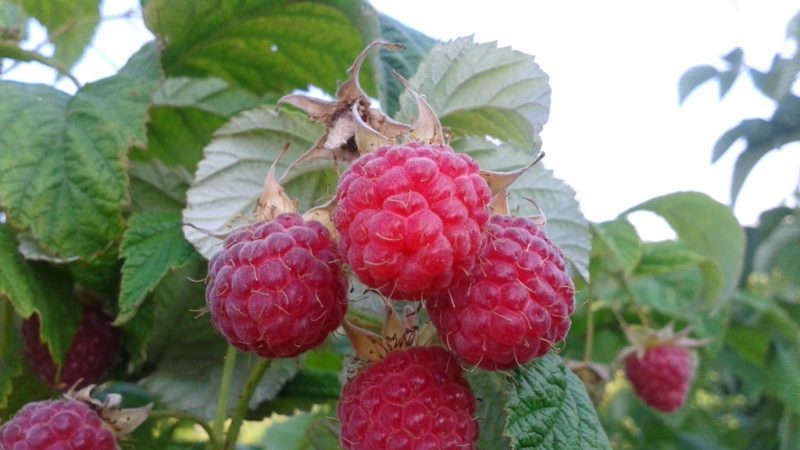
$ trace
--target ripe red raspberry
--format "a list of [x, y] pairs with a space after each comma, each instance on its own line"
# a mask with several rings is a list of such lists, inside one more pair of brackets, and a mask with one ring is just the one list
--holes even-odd
[[318, 221], [306, 221], [297, 213], [283, 213], [270, 222], [263, 222], [241, 228], [229, 235], [224, 244], [224, 249], [210, 260], [206, 298], [215, 327], [239, 350], [254, 352], [263, 357], [294, 357], [320, 345], [330, 333], [340, 325], [347, 308], [347, 282], [342, 270], [342, 263], [328, 230]]
[[373, 363], [349, 380], [343, 388], [338, 407], [338, 416], [341, 422], [341, 443], [344, 448], [350, 450], [402, 450], [473, 449], [478, 435], [478, 424], [474, 417], [476, 408], [475, 398], [457, 361], [445, 350], [439, 347], [413, 347], [409, 349], [391, 352], [384, 360]]
[[104, 425], [102, 420], [95, 411], [84, 403], [72, 400], [49, 400], [27, 404], [9, 421], [0, 428], [0, 450], [114, 450], [118, 448], [113, 433]]
[[40, 339], [40, 325], [38, 315], [34, 315], [23, 323], [22, 331], [26, 356], [34, 372], [47, 384], [58, 389], [65, 389], [71, 387], [81, 379], [80, 387], [95, 383], [101, 379], [112, 366], [121, 348], [120, 331], [112, 325], [112, 318], [99, 308], [86, 306], [82, 310], [82, 317], [59, 376], [57, 367], [47, 347]]
[[684, 347], [667, 344], [662, 344], [645, 349], [640, 358], [635, 351], [624, 359], [626, 377], [631, 383], [637, 395], [646, 403], [656, 410], [664, 412], [672, 412], [681, 407], [685, 401], [693, 375], [693, 366], [690, 351]]
[[488, 221], [488, 204], [491, 194], [488, 184], [480, 177], [478, 164], [466, 155], [456, 153], [449, 146], [411, 143], [403, 146], [387, 146], [362, 156], [342, 175], [337, 192], [338, 205], [334, 213], [334, 223], [341, 237], [340, 244], [342, 254], [362, 282], [387, 296], [397, 299], [420, 300], [424, 296], [438, 293], [449, 286], [454, 278], [470, 271], [485, 240], [481, 231]]
[[478, 263], [467, 277], [455, 284], [448, 292], [426, 301], [426, 307], [433, 323], [446, 346], [466, 362], [488, 370], [510, 369], [547, 353], [553, 344], [564, 339], [570, 327], [570, 315], [574, 308], [574, 286], [565, 269], [565, 262], [560, 251], [530, 219], [493, 216], [487, 228], [489, 240], [480, 254]]

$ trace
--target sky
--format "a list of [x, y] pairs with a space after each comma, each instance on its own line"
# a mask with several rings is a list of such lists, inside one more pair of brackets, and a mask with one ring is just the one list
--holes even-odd
[[[707, 64], [721, 66], [720, 58], [736, 46], [743, 47], [747, 64], [766, 71], [775, 52], [793, 50], [784, 38], [786, 22], [800, 9], [800, 0], [674, 0], [666, 2], [627, 0], [516, 0], [468, 1], [450, 0], [372, 0], [378, 10], [441, 41], [474, 34], [476, 42], [494, 42], [532, 55], [549, 76], [552, 89], [550, 118], [542, 134], [545, 165], [574, 188], [584, 214], [592, 221], [609, 220], [645, 200], [677, 191], [699, 190], [728, 205], [732, 166], [744, 143], [739, 142], [716, 165], [710, 163], [712, 145], [721, 134], [748, 117], [770, 117], [775, 105], [755, 91], [749, 78], [741, 76], [724, 100], [719, 101], [717, 85], [710, 83], [695, 91], [682, 106], [678, 104], [677, 85], [681, 74], [694, 65]], [[800, 144], [793, 144], [767, 155], [754, 169], [743, 188], [734, 212], [743, 225], [755, 224], [761, 211], [782, 204], [794, 205], [793, 195], [800, 176]], [[108, 20], [98, 30], [94, 44], [73, 72], [83, 83], [114, 74], [142, 43], [152, 38], [139, 17]], [[667, 226], [647, 212], [630, 216], [645, 239], [660, 239], [672, 235]], [[30, 81], [52, 82], [52, 72], [26, 63], [5, 74], [3, 78]], [[107, 0], [103, 6], [102, 16], [114, 17], [137, 8], [134, 0]], [[44, 39], [44, 31], [32, 29], [30, 46]], [[58, 86], [68, 91], [73, 88], [64, 80]]]

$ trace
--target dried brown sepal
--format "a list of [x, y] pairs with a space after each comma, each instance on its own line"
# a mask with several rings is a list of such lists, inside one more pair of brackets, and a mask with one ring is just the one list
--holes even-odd
[[481, 170], [480, 174], [489, 185], [493, 195], [495, 195], [507, 189], [518, 179], [545, 157], [543, 151], [536, 159], [529, 164], [521, 168], [507, 172], [501, 172], [485, 170]]
[[355, 350], [357, 356], [363, 360], [374, 361], [380, 361], [385, 355], [385, 350], [383, 346], [383, 339], [378, 335], [370, 331], [355, 325], [347, 318], [344, 318], [342, 325]]
[[407, 80], [398, 73], [394, 72], [395, 75], [414, 98], [417, 104], [418, 110], [418, 116], [416, 121], [410, 134], [410, 138], [415, 141], [433, 144], [445, 144], [444, 135], [441, 123], [438, 117], [434, 112], [431, 106], [425, 98], [411, 88]]
[[91, 407], [103, 420], [104, 425], [118, 438], [124, 438], [131, 434], [134, 430], [146, 420], [152, 408], [152, 403], [138, 408], [122, 409], [122, 396], [118, 394], [114, 393], [107, 394], [102, 402], [94, 397], [96, 389], [96, 385], [90, 385], [86, 387], [76, 391], [74, 387], [64, 394], [64, 398], [84, 403]]
[[283, 213], [296, 213], [297, 209], [296, 205], [287, 195], [283, 187], [278, 181], [275, 175], [275, 169], [276, 165], [288, 150], [288, 143], [283, 149], [282, 153], [273, 162], [265, 179], [262, 193], [257, 202], [257, 209], [256, 211], [257, 219], [262, 222], [274, 220], [277, 216]]
[[370, 99], [360, 85], [359, 79], [362, 66], [370, 51], [379, 46], [392, 50], [402, 49], [402, 45], [382, 40], [376, 40], [367, 46], [358, 56], [348, 70], [349, 79], [338, 86], [336, 100], [323, 100], [305, 95], [297, 94], [287, 95], [279, 100], [277, 104], [288, 104], [300, 109], [308, 114], [312, 121], [325, 125], [326, 130], [324, 135], [296, 161], [290, 164], [287, 173], [297, 165], [311, 160], [326, 159], [334, 161], [352, 161], [360, 155], [356, 142], [356, 119], [360, 120], [373, 130], [391, 140], [408, 132], [411, 127], [391, 119], [379, 110], [371, 107]]
[[351, 66], [348, 70], [349, 79], [338, 87], [337, 92], [337, 98], [341, 100], [350, 101], [355, 101], [367, 97], [364, 91], [360, 85], [360, 72], [364, 62], [369, 53], [375, 48], [380, 47], [393, 51], [400, 50], [404, 48], [403, 44], [393, 43], [380, 38], [368, 44], [356, 58]]
[[302, 216], [304, 220], [314, 220], [321, 223], [323, 225], [328, 229], [332, 240], [337, 241], [339, 237], [333, 221], [333, 212], [336, 206], [335, 198], [324, 204], [313, 208], [304, 213]]
[[490, 202], [489, 207], [490, 211], [492, 215], [498, 215], [511, 216], [510, 211], [508, 198], [509, 196], [506, 190], [502, 190], [493, 196]]
[[354, 120], [354, 133], [356, 146], [360, 154], [373, 152], [381, 147], [387, 146], [392, 144], [392, 140], [385, 136], [363, 121], [358, 110], [358, 105], [354, 103], [352, 110], [352, 116]]

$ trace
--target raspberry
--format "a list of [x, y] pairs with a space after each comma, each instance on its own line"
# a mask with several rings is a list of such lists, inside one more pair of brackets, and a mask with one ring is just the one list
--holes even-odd
[[476, 406], [475, 399], [457, 361], [444, 349], [437, 347], [414, 347], [390, 353], [384, 360], [373, 363], [349, 380], [343, 388], [338, 407], [338, 416], [341, 422], [341, 443], [346, 450], [384, 450], [473, 449], [478, 435], [478, 424], [474, 417]]
[[510, 369], [547, 353], [553, 344], [564, 339], [571, 324], [569, 316], [574, 308], [574, 286], [565, 269], [565, 262], [560, 251], [530, 219], [493, 216], [487, 228], [489, 239], [471, 273], [443, 294], [426, 301], [426, 307], [433, 323], [447, 347], [466, 362], [488, 370]]
[[297, 213], [283, 213], [270, 222], [263, 222], [241, 228], [229, 235], [224, 244], [224, 249], [210, 260], [206, 300], [215, 326], [231, 344], [243, 351], [252, 351], [263, 357], [294, 357], [320, 345], [330, 333], [340, 325], [347, 308], [347, 282], [342, 270], [342, 262], [326, 228], [317, 221], [306, 221]]
[[27, 404], [9, 421], [0, 428], [0, 450], [117, 450], [117, 445], [113, 433], [105, 427], [102, 420], [94, 410], [82, 402], [71, 400], [48, 400]]
[[26, 356], [34, 372], [47, 384], [58, 389], [69, 388], [81, 379], [80, 386], [93, 384], [100, 380], [112, 366], [121, 348], [120, 330], [112, 326], [112, 318], [99, 308], [86, 306], [82, 310], [82, 317], [60, 373], [47, 347], [40, 339], [40, 324], [38, 315], [34, 315], [23, 323], [22, 332], [24, 339]]
[[658, 411], [667, 412], [675, 411], [684, 404], [693, 375], [692, 359], [689, 350], [680, 346], [665, 344], [651, 347], [645, 349], [640, 358], [634, 351], [624, 359], [626, 377], [631, 383], [637, 395], [647, 404]]
[[341, 237], [340, 246], [343, 255], [358, 278], [365, 284], [392, 298], [414, 300], [440, 292], [450, 286], [455, 278], [470, 271], [485, 240], [481, 231], [488, 221], [488, 204], [491, 194], [489, 186], [480, 175], [478, 164], [466, 155], [454, 152], [449, 146], [412, 143], [401, 146], [387, 146], [361, 156], [342, 176], [337, 191], [338, 205], [334, 213], [334, 223]]

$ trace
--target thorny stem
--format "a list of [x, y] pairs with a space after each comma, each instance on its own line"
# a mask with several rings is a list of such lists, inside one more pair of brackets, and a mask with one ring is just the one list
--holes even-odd
[[253, 393], [263, 377], [270, 364], [271, 360], [267, 359], [260, 359], [254, 370], [251, 373], [240, 395], [232, 417], [230, 426], [227, 432], [225, 443], [223, 450], [233, 450], [238, 439], [239, 432], [244, 420]]
[[208, 434], [209, 443], [213, 449], [218, 449], [220, 442], [218, 433], [204, 420], [187, 412], [182, 411], [162, 410], [154, 410], [149, 413], [149, 417], [154, 419], [173, 418], [180, 421], [183, 420], [193, 422], [201, 427]]
[[[216, 414], [214, 422], [213, 431], [219, 437], [223, 434], [225, 421], [227, 417], [228, 405], [232, 380], [235, 367], [237, 352], [235, 347], [229, 345], [226, 353], [222, 376], [219, 391]], [[217, 445], [209, 447], [214, 450], [220, 449]]]

